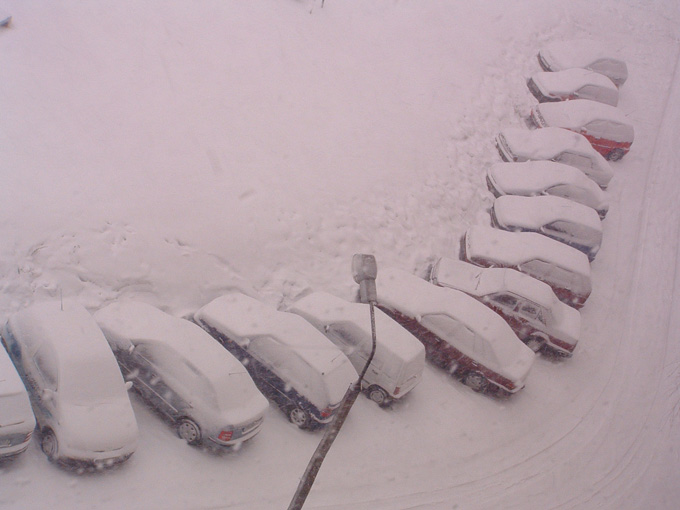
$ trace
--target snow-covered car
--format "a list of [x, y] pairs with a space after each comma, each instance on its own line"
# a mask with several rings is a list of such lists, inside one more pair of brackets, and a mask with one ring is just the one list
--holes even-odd
[[531, 232], [509, 232], [494, 228], [477, 225], [470, 228], [463, 238], [461, 246], [461, 259], [483, 267], [504, 267], [518, 270], [548, 284], [560, 300], [576, 308], [580, 308], [584, 305], [592, 290], [590, 263], [587, 256], [574, 248], [540, 234]]
[[0, 347], [0, 460], [16, 456], [25, 451], [29, 445], [35, 425], [35, 420], [27, 391], [5, 349]]
[[584, 136], [591, 144], [593, 148], [609, 160], [616, 161], [628, 153], [634, 140], [634, 128], [620, 108], [597, 102], [584, 99], [554, 103], [544, 103], [534, 106], [531, 111], [531, 118], [534, 124], [540, 128], [553, 127], [564, 128]]
[[572, 68], [556, 72], [537, 72], [527, 80], [527, 86], [536, 99], [541, 103], [562, 101], [574, 99], [586, 99], [596, 101], [613, 106], [617, 106], [619, 98], [619, 91], [615, 84], [605, 75], [582, 68]]
[[493, 390], [510, 393], [515, 393], [525, 386], [525, 382], [535, 359], [535, 353], [521, 342], [506, 322], [498, 315], [468, 295], [455, 290], [439, 287], [417, 276], [401, 270], [388, 268], [380, 271], [377, 281], [378, 307], [408, 330], [424, 344], [428, 358], [476, 391]]
[[601, 219], [605, 217], [609, 209], [609, 202], [605, 192], [593, 181], [580, 170], [572, 166], [550, 161], [528, 161], [519, 163], [500, 162], [493, 165], [487, 170], [487, 184], [490, 190], [496, 197], [504, 195], [533, 196], [545, 195], [561, 197], [588, 206], [597, 211]]
[[136, 392], [156, 410], [175, 425], [178, 435], [189, 444], [222, 447], [237, 445], [255, 436], [260, 430], [269, 403], [258, 390], [244, 366], [201, 328], [188, 320], [172, 316], [146, 303], [128, 301], [111, 303], [93, 314], [117, 359], [126, 380], [131, 381]]
[[502, 316], [521, 340], [535, 352], [547, 348], [562, 356], [571, 357], [580, 337], [581, 317], [577, 310], [559, 301], [548, 285], [532, 277], [509, 268], [483, 268], [466, 262], [442, 256], [433, 266], [430, 275], [430, 281], [436, 285], [461, 291], [473, 297]]
[[491, 213], [492, 225], [498, 228], [514, 232], [537, 232], [573, 247], [586, 254], [592, 263], [600, 248], [602, 240], [602, 225], [598, 213], [591, 208], [560, 197], [546, 196], [525, 197], [521, 196], [506, 195], [497, 198], [494, 202]]
[[138, 428], [127, 392], [128, 386], [124, 381], [115, 358], [100, 328], [87, 310], [73, 300], [36, 303], [12, 315], [7, 322], [2, 334], [9, 353], [28, 390], [41, 438], [42, 449], [50, 460], [71, 464], [83, 464], [105, 467], [124, 461], [132, 455], [137, 446]]
[[194, 313], [194, 320], [207, 331], [244, 364], [261, 391], [283, 410], [291, 422], [301, 428], [311, 428], [318, 424], [325, 424], [331, 421], [349, 387], [357, 381], [358, 375], [349, 360], [340, 349], [303, 318], [292, 313], [280, 311], [242, 293], [233, 292], [215, 299]]
[[547, 45], [539, 51], [537, 56], [539, 64], [543, 70], [551, 72], [559, 71], [571, 68], [584, 68], [605, 75], [619, 88], [627, 80], [628, 72], [626, 63], [596, 41], [588, 40], [577, 40], [575, 41], [557, 41]]
[[[376, 351], [372, 362], [365, 374], [362, 384], [362, 388], [370, 399], [381, 405], [386, 405], [395, 400], [401, 398], [409, 392], [420, 382], [425, 364], [425, 349], [420, 341], [377, 308], [375, 312], [376, 340]], [[288, 310], [303, 317], [326, 336], [345, 353], [359, 374], [365, 366], [372, 349], [372, 332], [369, 305], [364, 303], [352, 303], [324, 292], [314, 292], [296, 301]]]
[[518, 162], [544, 160], [559, 162], [578, 168], [602, 188], [606, 188], [613, 175], [611, 167], [601, 154], [596, 151], [584, 136], [566, 129], [555, 127], [550, 127], [541, 129], [531, 130], [516, 128], [506, 128], [496, 136], [496, 145], [503, 160], [509, 162]]

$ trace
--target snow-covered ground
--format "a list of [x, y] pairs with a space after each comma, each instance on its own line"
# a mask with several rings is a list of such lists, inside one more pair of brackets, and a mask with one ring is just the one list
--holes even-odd
[[[0, 28], [0, 235], [0, 320], [40, 298], [75, 297], [92, 311], [117, 298], [135, 297], [178, 315], [189, 314], [232, 286], [248, 289], [272, 305], [287, 305], [306, 289], [325, 290], [349, 299], [356, 290], [349, 269], [352, 253], [375, 253], [380, 267], [394, 266], [422, 274], [434, 257], [457, 254], [459, 236], [472, 224], [487, 223], [492, 198], [484, 183], [485, 167], [499, 160], [491, 139], [501, 127], [519, 126], [533, 101], [523, 81], [539, 69], [534, 54], [545, 42], [581, 37], [598, 38], [619, 48], [630, 69], [618, 103], [636, 127], [636, 139], [629, 155], [615, 164], [602, 248], [592, 266], [594, 293], [583, 310], [583, 336], [573, 358], [560, 363], [538, 358], [524, 390], [505, 401], [477, 394], [428, 364], [421, 384], [389, 411], [360, 398], [320, 471], [305, 508], [341, 509], [636, 508], [675, 509], [680, 498], [677, 475], [680, 469], [680, 326], [679, 237], [677, 128], [680, 124], [679, 5], [673, 0], [542, 1], [326, 0], [279, 0], [174, 2], [5, 0], [0, 7], [13, 15], [11, 26]], [[187, 446], [154, 414], [133, 398], [141, 435], [138, 450], [128, 462], [108, 472], [77, 475], [49, 464], [36, 442], [16, 461], [0, 465], [0, 508], [285, 509], [322, 434], [299, 431], [272, 405], [259, 436], [236, 452], [215, 455]]]

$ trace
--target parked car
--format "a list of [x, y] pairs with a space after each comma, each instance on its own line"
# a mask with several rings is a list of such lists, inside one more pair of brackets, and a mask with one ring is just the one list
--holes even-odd
[[527, 161], [520, 163], [511, 163], [503, 162], [492, 165], [487, 172], [487, 182], [489, 189], [496, 197], [504, 195], [533, 196], [545, 195], [561, 197], [588, 206], [597, 211], [601, 219], [604, 219], [609, 209], [609, 202], [605, 192], [593, 181], [580, 170], [572, 166], [550, 161]]
[[340, 349], [300, 316], [291, 313], [279, 311], [245, 294], [234, 292], [217, 298], [197, 311], [194, 316], [195, 321], [205, 329], [244, 364], [261, 391], [278, 405], [286, 414], [292, 423], [301, 428], [309, 428], [330, 422], [349, 387], [357, 381], [358, 375], [347, 358]]
[[506, 267], [518, 270], [548, 284], [560, 300], [576, 308], [580, 308], [584, 305], [592, 290], [589, 261], [586, 255], [576, 249], [537, 233], [529, 232], [510, 232], [478, 225], [470, 228], [463, 237], [461, 249], [461, 259], [483, 267]]
[[606, 188], [613, 175], [612, 169], [602, 155], [596, 151], [584, 136], [565, 129], [554, 127], [542, 128], [544, 129], [530, 130], [518, 128], [511, 128], [503, 130], [496, 138], [496, 145], [503, 160], [510, 162], [516, 162], [548, 160], [570, 165], [580, 169], [602, 188]]
[[178, 435], [189, 444], [222, 447], [234, 446], [252, 438], [260, 431], [268, 404], [266, 398], [259, 392], [244, 366], [235, 358], [215, 342], [213, 338], [202, 329], [188, 320], [171, 316], [152, 306], [141, 302], [128, 301], [112, 303], [95, 312], [94, 316], [104, 333], [126, 379], [146, 402], [175, 425]]
[[494, 202], [491, 214], [493, 226], [512, 232], [537, 232], [551, 238], [573, 247], [586, 254], [592, 263], [600, 248], [602, 240], [602, 225], [598, 214], [591, 208], [560, 197], [546, 196], [527, 197], [507, 195], [497, 198]]
[[24, 385], [13, 364], [4, 348], [0, 348], [0, 460], [11, 458], [23, 453], [28, 447], [35, 427], [35, 420], [28, 395]]
[[554, 72], [572, 68], [584, 68], [607, 76], [618, 87], [624, 84], [628, 76], [627, 66], [625, 62], [613, 54], [596, 41], [586, 40], [578, 40], [576, 41], [559, 41], [551, 43], [540, 50], [537, 56], [540, 67], [546, 71]]
[[616, 107], [619, 99], [618, 87], [606, 76], [590, 70], [579, 68], [571, 68], [555, 72], [537, 72], [527, 82], [528, 89], [540, 103], [562, 101], [574, 99], [586, 99], [596, 101]]
[[593, 148], [609, 160], [617, 161], [628, 153], [634, 140], [634, 129], [623, 112], [619, 108], [594, 101], [581, 99], [570, 101], [538, 104], [532, 108], [531, 117], [534, 124], [539, 128], [552, 127], [558, 127], [567, 129], [583, 135], [591, 144]]
[[378, 307], [408, 330], [424, 344], [428, 358], [476, 391], [496, 390], [513, 394], [524, 387], [526, 379], [535, 359], [535, 353], [519, 340], [505, 321], [498, 315], [471, 297], [461, 292], [436, 286], [425, 280], [404, 271], [389, 268], [380, 270], [377, 281]]
[[[376, 351], [370, 366], [366, 372], [362, 383], [363, 389], [368, 397], [380, 405], [387, 405], [394, 400], [401, 398], [409, 392], [420, 382], [425, 364], [425, 350], [422, 344], [411, 334], [377, 308], [374, 313], [376, 332]], [[325, 292], [314, 292], [298, 300], [289, 308], [290, 312], [300, 315], [330, 339], [349, 358], [358, 374], [364, 369], [372, 348], [372, 332], [369, 305], [362, 303], [351, 303]]]
[[581, 316], [577, 310], [559, 301], [548, 285], [530, 276], [508, 268], [483, 268], [464, 261], [443, 257], [436, 261], [431, 270], [430, 279], [433, 284], [463, 292], [473, 297], [502, 316], [520, 339], [535, 352], [544, 349], [548, 349], [562, 356], [571, 357], [580, 337]]
[[88, 311], [76, 302], [68, 300], [37, 303], [9, 317], [2, 334], [3, 340], [29, 392], [41, 440], [42, 449], [50, 460], [70, 464], [104, 467], [124, 461], [132, 455], [137, 445], [138, 429], [123, 377], [103, 334]]

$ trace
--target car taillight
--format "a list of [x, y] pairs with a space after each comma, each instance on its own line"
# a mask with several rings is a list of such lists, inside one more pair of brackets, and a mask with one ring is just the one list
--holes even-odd
[[230, 441], [233, 435], [233, 431], [228, 431], [222, 430], [218, 436], [218, 439], [225, 442]]
[[394, 394], [395, 396], [399, 394], [400, 390], [400, 387], [396, 387], [394, 391]]
[[330, 408], [326, 408], [322, 410], [321, 411], [321, 417], [324, 418], [330, 417], [332, 413], [332, 409]]

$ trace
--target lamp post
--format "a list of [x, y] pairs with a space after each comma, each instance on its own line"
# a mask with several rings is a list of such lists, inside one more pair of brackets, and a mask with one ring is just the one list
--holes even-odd
[[354, 279], [360, 286], [360, 301], [369, 304], [372, 336], [372, 349], [367, 361], [357, 381], [349, 387], [342, 401], [334, 420], [328, 426], [308, 465], [289, 506], [287, 510], [301, 510], [314, 482], [317, 474], [325, 457], [341, 428], [352, 406], [361, 390], [361, 385], [365, 374], [373, 359], [376, 348], [376, 335], [374, 306], [377, 302], [377, 293], [375, 281], [377, 274], [377, 264], [373, 255], [355, 254], [352, 261], [352, 270]]

